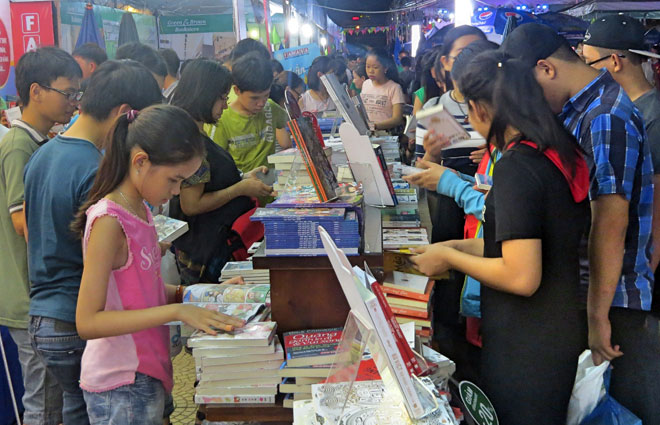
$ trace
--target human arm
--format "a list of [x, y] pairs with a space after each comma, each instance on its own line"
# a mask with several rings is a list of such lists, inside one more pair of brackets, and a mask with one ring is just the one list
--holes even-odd
[[272, 110], [273, 120], [273, 125], [275, 129], [275, 135], [277, 142], [283, 150], [292, 147], [292, 140], [290, 135], [286, 128], [289, 118], [286, 110], [276, 103], [269, 99], [269, 105]]
[[413, 94], [414, 101], [413, 108], [413, 116], [423, 108], [423, 104], [419, 97], [415, 94]]
[[277, 141], [281, 148], [283, 149], [287, 149], [292, 147], [292, 142], [290, 134], [287, 132], [285, 128], [279, 128], [275, 130], [276, 136]]
[[184, 214], [188, 216], [193, 216], [203, 214], [220, 208], [239, 196], [250, 196], [257, 197], [268, 196], [272, 194], [272, 187], [267, 185], [256, 178], [246, 178], [227, 188], [215, 191], [204, 193], [204, 184], [197, 184], [189, 187], [181, 188], [180, 199], [181, 208]]
[[24, 186], [23, 179], [25, 167], [30, 158], [30, 154], [20, 149], [12, 149], [2, 160], [2, 167], [1, 167], [6, 189], [6, 201], [14, 230], [20, 236], [25, 237], [27, 229], [24, 210]]
[[431, 129], [424, 136], [423, 140], [423, 144], [425, 152], [424, 160], [437, 163], [441, 162], [442, 156], [442, 149], [446, 147], [450, 144], [450, 140], [446, 136], [442, 135], [436, 134], [435, 130]]
[[375, 130], [388, 130], [398, 126], [404, 122], [403, 115], [403, 103], [401, 103], [392, 105], [392, 116], [390, 119], [373, 124]]
[[27, 228], [24, 211], [25, 210], [21, 209], [12, 213], [11, 214], [11, 218], [12, 224], [16, 233], [20, 236], [27, 238]]
[[591, 203], [592, 219], [589, 241], [589, 253], [590, 275], [588, 294], [587, 308], [589, 327], [589, 346], [592, 351], [594, 363], [599, 364], [606, 360], [611, 360], [622, 355], [619, 346], [611, 346], [611, 325], [609, 319], [609, 312], [621, 274], [625, 244], [625, 237], [628, 224], [628, 201], [622, 196], [613, 194], [601, 196]]
[[417, 248], [416, 250], [419, 254], [411, 258], [421, 272], [429, 276], [443, 273], [450, 269], [457, 270], [470, 276], [485, 285], [497, 290], [527, 297], [532, 296], [540, 286], [542, 267], [542, 252], [540, 239], [513, 239], [502, 242], [502, 257], [496, 258], [485, 258], [458, 250], [443, 244], [435, 244]]
[[[84, 340], [128, 334], [155, 327], [171, 321], [179, 320], [211, 334], [215, 334], [212, 328], [230, 329], [226, 326], [241, 326], [245, 323], [242, 320], [190, 305], [172, 304], [136, 310], [105, 311], [107, 288], [111, 272], [124, 265], [128, 259], [128, 251], [126, 239], [120, 224], [115, 217], [104, 216], [95, 220], [92, 225], [87, 246], [76, 312], [76, 325], [79, 334]], [[167, 289], [169, 299], [171, 297], [171, 289]]]

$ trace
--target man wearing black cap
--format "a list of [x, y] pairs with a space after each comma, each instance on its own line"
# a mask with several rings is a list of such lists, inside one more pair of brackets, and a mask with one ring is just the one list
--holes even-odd
[[[646, 57], [660, 58], [660, 55], [644, 50], [644, 41], [645, 29], [640, 21], [625, 15], [609, 15], [592, 23], [588, 29], [584, 41], [583, 56], [587, 64], [598, 69], [606, 68], [615, 80], [621, 85], [640, 112], [644, 120], [653, 162], [654, 172], [654, 188], [660, 188], [660, 94], [646, 79], [642, 65]], [[653, 249], [651, 264], [651, 269], [655, 271], [660, 260], [660, 190], [656, 190], [654, 194]]]
[[590, 194], [592, 216], [588, 252], [589, 263], [588, 280], [582, 279], [583, 286], [588, 286], [587, 311], [589, 326], [589, 344], [596, 364], [612, 359], [614, 367], [610, 388], [613, 397], [642, 419], [645, 424], [660, 424], [660, 404], [657, 399], [660, 389], [660, 321], [650, 313], [654, 278], [650, 267], [651, 251], [651, 230], [653, 195], [653, 167], [642, 118], [630, 99], [606, 70], [600, 72], [584, 63], [563, 38], [550, 27], [534, 23], [521, 25], [508, 36], [501, 47], [506, 53], [530, 63], [552, 109], [557, 113], [585, 151], [591, 177]]

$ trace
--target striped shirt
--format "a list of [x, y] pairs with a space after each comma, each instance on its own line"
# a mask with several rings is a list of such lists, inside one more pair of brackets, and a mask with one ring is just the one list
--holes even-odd
[[619, 194], [624, 196], [629, 203], [629, 222], [626, 232], [622, 272], [613, 301], [612, 306], [648, 311], [651, 307], [654, 278], [650, 267], [653, 194], [653, 169], [651, 156], [641, 115], [624, 91], [605, 70], [565, 104], [560, 117], [566, 126], [574, 135], [586, 153], [586, 160], [590, 170], [590, 185], [589, 196], [592, 201], [602, 195]]

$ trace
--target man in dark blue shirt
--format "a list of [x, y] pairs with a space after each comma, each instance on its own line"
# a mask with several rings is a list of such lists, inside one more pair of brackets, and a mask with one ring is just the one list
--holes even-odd
[[25, 169], [25, 212], [28, 231], [28, 263], [31, 286], [30, 319], [29, 330], [33, 345], [48, 369], [63, 389], [63, 422], [68, 425], [89, 424], [83, 393], [79, 387], [80, 363], [85, 343], [77, 334], [75, 319], [77, 299], [83, 271], [82, 243], [70, 229], [70, 225], [91, 189], [102, 154], [101, 147], [119, 115], [133, 109], [140, 109], [161, 101], [160, 89], [150, 72], [143, 66], [133, 61], [108, 61], [101, 65], [92, 76], [81, 103], [79, 119], [65, 132], [56, 136], [34, 154]]
[[550, 105], [578, 140], [590, 168], [590, 194], [592, 218], [589, 240], [589, 272], [587, 306], [589, 329], [589, 343], [596, 365], [605, 360], [613, 360], [611, 394], [646, 423], [660, 423], [660, 405], [656, 402], [660, 390], [660, 336], [658, 318], [650, 314], [654, 278], [650, 267], [651, 251], [651, 230], [653, 195], [653, 167], [643, 121], [638, 111], [623, 90], [606, 71], [600, 72], [584, 63], [561, 36], [549, 27], [538, 24], [524, 24], [513, 31], [501, 46], [504, 51], [528, 63], [532, 67]]

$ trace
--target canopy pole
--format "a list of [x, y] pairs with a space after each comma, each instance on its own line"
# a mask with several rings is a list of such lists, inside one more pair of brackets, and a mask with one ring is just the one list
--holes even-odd
[[233, 12], [233, 16], [234, 30], [236, 37], [237, 41], [247, 38], [247, 31], [245, 19], [244, 6], [244, 0], [232, 0]]

